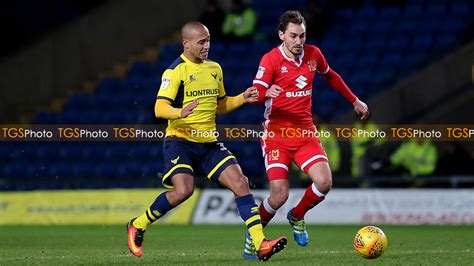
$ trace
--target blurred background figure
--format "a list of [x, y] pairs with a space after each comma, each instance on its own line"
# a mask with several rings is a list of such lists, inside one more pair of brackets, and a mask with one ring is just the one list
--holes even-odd
[[438, 155], [436, 146], [428, 139], [411, 139], [402, 143], [394, 152], [390, 157], [391, 164], [395, 167], [401, 167], [408, 172], [411, 177], [424, 176], [433, 174], [436, 168], [436, 164], [438, 160]]
[[224, 22], [222, 26], [222, 33], [225, 38], [230, 39], [251, 39], [255, 32], [255, 28], [257, 20], [257, 16], [255, 11], [250, 5], [246, 5], [242, 0], [233, 0], [232, 3], [231, 10], [226, 14]]
[[215, 39], [218, 40], [222, 38], [222, 33], [221, 29], [225, 18], [225, 13], [216, 0], [208, 0], [207, 5], [204, 11], [200, 16], [199, 21], [208, 27], [208, 28], [213, 40]]
[[[351, 162], [351, 175], [353, 178], [357, 178], [367, 173], [363, 172], [367, 169], [367, 162], [364, 156], [369, 148], [380, 145], [384, 143], [384, 139], [380, 138], [372, 138], [365, 134], [358, 137], [353, 137], [351, 140], [351, 147], [352, 151]], [[354, 127], [359, 130], [363, 130], [366, 132], [375, 132], [379, 129], [376, 123], [369, 119], [367, 119], [362, 121], [356, 120]]]
[[474, 159], [463, 147], [461, 143], [456, 141], [446, 143], [445, 147], [445, 151], [439, 158], [435, 173], [438, 175], [472, 175], [474, 172]]

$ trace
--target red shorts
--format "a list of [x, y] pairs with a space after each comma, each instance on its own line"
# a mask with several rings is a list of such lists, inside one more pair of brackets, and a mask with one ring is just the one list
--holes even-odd
[[311, 166], [318, 162], [325, 161], [323, 162], [328, 162], [327, 154], [325, 152], [318, 138], [309, 138], [303, 139], [297, 141], [293, 140], [291, 142], [283, 141], [278, 141], [266, 139], [261, 141], [262, 150], [264, 154], [265, 165], [269, 181], [280, 179], [288, 179], [288, 172], [292, 159], [300, 169], [306, 173], [307, 173]]

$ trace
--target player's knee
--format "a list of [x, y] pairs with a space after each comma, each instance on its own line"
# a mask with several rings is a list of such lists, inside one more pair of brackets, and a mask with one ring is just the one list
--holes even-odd
[[316, 181], [315, 184], [317, 188], [321, 193], [326, 194], [331, 190], [332, 186], [332, 176], [329, 172], [329, 174], [324, 174], [320, 176], [319, 177]]
[[248, 190], [249, 186], [249, 182], [247, 177], [243, 175], [239, 175], [236, 182], [237, 187], [242, 190]]
[[281, 207], [287, 200], [289, 196], [289, 192], [287, 188], [282, 188], [278, 187], [280, 188], [272, 188], [271, 195], [270, 197], [273, 199], [272, 202], [277, 205], [277, 208]]
[[248, 194], [249, 190], [249, 184], [248, 179], [246, 176], [242, 175], [239, 175], [234, 178], [232, 184], [230, 188], [236, 195], [243, 195]]
[[184, 186], [175, 189], [175, 193], [176, 201], [181, 202], [185, 201], [187, 199], [193, 195], [194, 189], [193, 187], [189, 186]]

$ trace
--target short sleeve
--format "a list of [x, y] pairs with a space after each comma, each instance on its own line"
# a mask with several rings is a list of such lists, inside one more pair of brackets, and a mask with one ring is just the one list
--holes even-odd
[[176, 96], [181, 82], [178, 71], [178, 67], [174, 69], [168, 69], [163, 73], [161, 81], [161, 84], [158, 92], [157, 99], [165, 99], [171, 102], [174, 102]]
[[273, 82], [273, 80], [275, 76], [274, 67], [272, 63], [271, 57], [269, 53], [266, 53], [262, 58], [259, 65], [258, 70], [255, 77], [253, 81], [253, 86], [257, 87], [259, 89], [264, 89], [262, 88], [268, 89]]

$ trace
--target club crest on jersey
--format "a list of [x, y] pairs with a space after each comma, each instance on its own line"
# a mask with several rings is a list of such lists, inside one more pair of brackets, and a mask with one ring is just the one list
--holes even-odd
[[256, 75], [256, 78], [259, 79], [263, 77], [265, 71], [265, 67], [260, 66], [258, 69], [258, 71]]
[[286, 66], [282, 66], [281, 69], [281, 73], [287, 73], [288, 72], [288, 68]]
[[270, 161], [274, 161], [279, 159], [279, 150], [271, 150], [270, 155]]
[[308, 63], [310, 71], [316, 71], [317, 69], [317, 61], [314, 59], [312, 59], [308, 61]]
[[194, 75], [190, 75], [189, 78], [190, 82], [197, 80], [196, 79]]
[[163, 89], [167, 89], [171, 81], [172, 80], [168, 77], [163, 77], [162, 79], [161, 88]]
[[217, 79], [217, 73], [213, 72], [211, 74], [214, 79]]

